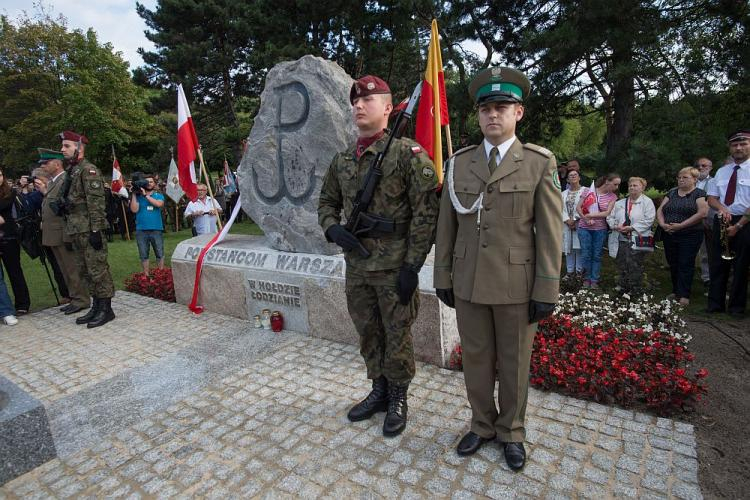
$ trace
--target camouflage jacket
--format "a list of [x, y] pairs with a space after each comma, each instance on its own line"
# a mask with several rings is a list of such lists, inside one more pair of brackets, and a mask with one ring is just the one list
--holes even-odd
[[[410, 139], [395, 139], [382, 164], [383, 173], [367, 212], [376, 215], [393, 219], [399, 227], [407, 228], [402, 234], [380, 238], [361, 238], [361, 242], [371, 253], [370, 257], [364, 259], [355, 249], [345, 255], [347, 265], [365, 271], [397, 269], [405, 262], [420, 269], [433, 243], [439, 205], [436, 189], [437, 180], [432, 162], [419, 145]], [[367, 148], [358, 160], [356, 156], [356, 144], [334, 157], [324, 178], [319, 200], [318, 221], [324, 232], [332, 225], [341, 223], [343, 214], [350, 215], [357, 191], [361, 188], [372, 161], [376, 154], [384, 149], [388, 138], [386, 134]]]
[[69, 208], [65, 223], [65, 231], [69, 235], [101, 230], [107, 228], [105, 195], [104, 188], [104, 181], [98, 168], [84, 158], [80, 163], [70, 168], [67, 174], [71, 176], [71, 182], [68, 194]]

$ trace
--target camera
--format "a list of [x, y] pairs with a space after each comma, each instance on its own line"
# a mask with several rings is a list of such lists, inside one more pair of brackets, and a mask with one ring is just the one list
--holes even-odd
[[142, 191], [148, 189], [149, 185], [149, 181], [142, 172], [134, 172], [131, 177], [132, 186], [133, 188], [133, 192], [137, 193]]

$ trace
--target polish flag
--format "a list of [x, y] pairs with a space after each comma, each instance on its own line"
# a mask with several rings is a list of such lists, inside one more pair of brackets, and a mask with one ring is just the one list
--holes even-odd
[[197, 157], [197, 151], [200, 146], [197, 137], [184, 91], [181, 83], [178, 87], [178, 101], [177, 162], [179, 183], [188, 198], [192, 201], [197, 200], [197, 183], [194, 162]]
[[[112, 193], [118, 195], [123, 198], [128, 198], [129, 196], [128, 192], [123, 183], [121, 171], [119, 163], [116, 157], [114, 157], [113, 162], [111, 190]], [[113, 153], [114, 155], [114, 148]]]

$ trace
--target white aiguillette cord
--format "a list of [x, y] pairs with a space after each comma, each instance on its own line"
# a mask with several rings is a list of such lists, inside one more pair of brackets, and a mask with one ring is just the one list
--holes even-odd
[[481, 213], [483, 206], [483, 198], [484, 192], [480, 193], [477, 199], [469, 209], [465, 208], [458, 199], [455, 192], [454, 181], [454, 171], [455, 155], [448, 160], [448, 191], [453, 206], [457, 213], [463, 215], [477, 213], [477, 228], [480, 228], [481, 217]]

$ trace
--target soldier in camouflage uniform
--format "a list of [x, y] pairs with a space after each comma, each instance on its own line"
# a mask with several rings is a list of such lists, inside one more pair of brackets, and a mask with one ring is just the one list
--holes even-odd
[[[388, 411], [382, 428], [385, 436], [399, 435], [407, 424], [407, 388], [416, 371], [410, 327], [418, 313], [418, 273], [433, 243], [439, 203], [436, 192], [437, 180], [432, 163], [417, 143], [407, 139], [395, 139], [382, 163], [383, 175], [366, 212], [395, 221], [395, 230], [390, 233], [372, 231], [358, 239], [341, 224], [341, 214], [351, 214], [356, 193], [361, 188], [374, 157], [385, 148], [388, 133], [385, 129], [392, 107], [390, 90], [384, 81], [374, 76], [366, 76], [354, 82], [350, 94], [354, 120], [360, 136], [352, 147], [334, 157], [324, 179], [319, 201], [319, 222], [329, 240], [341, 246], [345, 252], [346, 266], [346, 289], [348, 310], [359, 334], [361, 351], [367, 368], [367, 375], [372, 381], [372, 392], [348, 412], [350, 421], [366, 420], [379, 411]], [[356, 249], [360, 243], [370, 252], [366, 259]]]
[[80, 276], [87, 285], [92, 294], [93, 305], [89, 312], [75, 320], [77, 324], [87, 324], [87, 328], [95, 328], [113, 320], [115, 316], [111, 306], [111, 300], [114, 295], [114, 287], [107, 260], [107, 243], [103, 233], [107, 226], [105, 202], [104, 181], [98, 168], [84, 158], [85, 145], [89, 142], [85, 136], [69, 131], [65, 131], [60, 134], [62, 142], [61, 151], [69, 166], [63, 186], [60, 200], [65, 207], [65, 231], [72, 239]]

